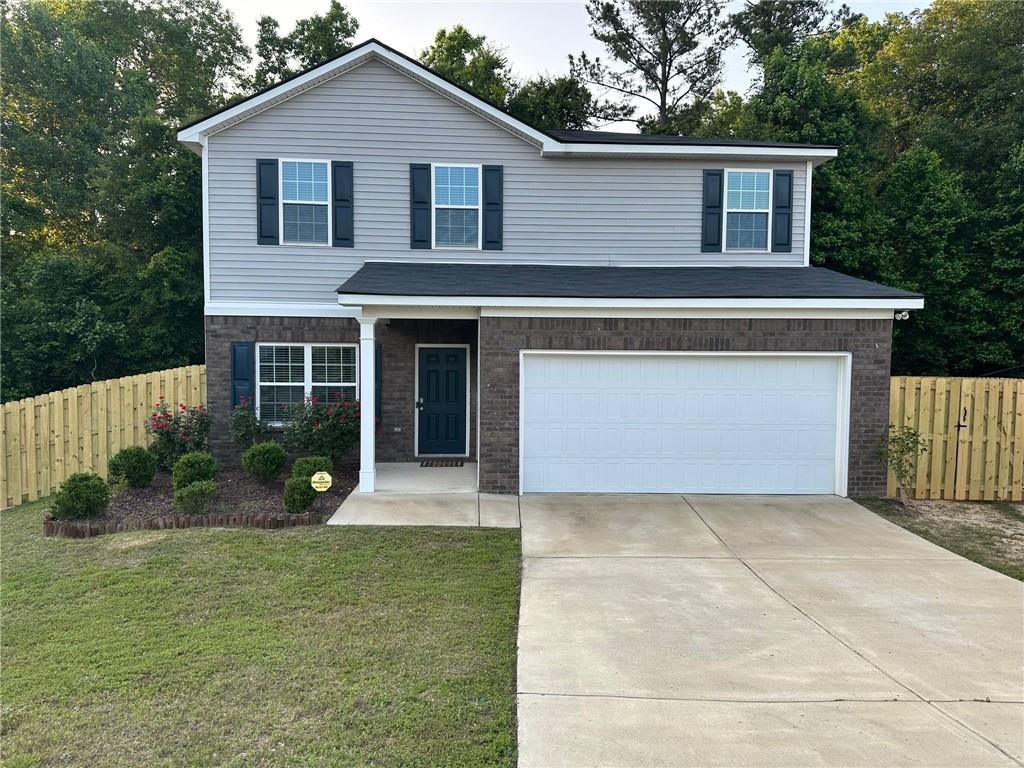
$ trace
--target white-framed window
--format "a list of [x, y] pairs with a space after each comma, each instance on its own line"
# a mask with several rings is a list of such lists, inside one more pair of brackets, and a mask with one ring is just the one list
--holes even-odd
[[770, 225], [772, 172], [768, 170], [726, 170], [724, 232], [725, 251], [768, 251], [770, 242]]
[[480, 165], [439, 165], [431, 165], [432, 177], [432, 247], [442, 249], [481, 249], [482, 217], [481, 194], [481, 180], [482, 170]]
[[280, 159], [280, 201], [281, 243], [289, 244], [329, 245], [331, 236], [331, 227], [329, 206], [330, 194], [330, 170], [328, 161]]
[[256, 347], [257, 361], [257, 383], [256, 414], [261, 420], [271, 423], [282, 423], [287, 406], [303, 401], [306, 396], [313, 396], [325, 402], [341, 402], [357, 399], [358, 393], [357, 344], [318, 344], [258, 343]]

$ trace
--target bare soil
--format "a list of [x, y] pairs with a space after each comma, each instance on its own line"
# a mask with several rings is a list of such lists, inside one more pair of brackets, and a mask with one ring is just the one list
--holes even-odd
[[936, 544], [967, 558], [1024, 582], [1024, 504], [1017, 502], [950, 501], [940, 500], [909, 500], [905, 507], [892, 499], [858, 499], [857, 501], [888, 520]]

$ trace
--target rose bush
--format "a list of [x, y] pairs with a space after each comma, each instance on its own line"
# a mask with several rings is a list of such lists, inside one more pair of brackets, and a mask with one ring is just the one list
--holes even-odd
[[332, 402], [324, 402], [313, 396], [287, 408], [285, 413], [284, 432], [285, 443], [296, 452], [328, 457], [335, 463], [352, 451], [359, 441], [360, 419], [359, 401], [338, 399]]
[[207, 450], [210, 424], [209, 415], [203, 404], [190, 407], [181, 402], [174, 408], [162, 397], [154, 405], [154, 409], [145, 426], [147, 433], [153, 437], [149, 449], [156, 458], [161, 469], [170, 470], [179, 457], [190, 452]]

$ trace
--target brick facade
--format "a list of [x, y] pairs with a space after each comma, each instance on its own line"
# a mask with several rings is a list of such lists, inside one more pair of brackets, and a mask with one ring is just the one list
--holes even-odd
[[[381, 422], [376, 451], [378, 461], [411, 461], [415, 459], [414, 440], [415, 344], [469, 344], [470, 400], [470, 416], [476, 413], [476, 322], [460, 320], [391, 320], [377, 322], [375, 336], [381, 347], [382, 386], [381, 391]], [[207, 316], [205, 321], [208, 403], [211, 419], [211, 447], [220, 458], [236, 457], [239, 451], [231, 442], [228, 425], [231, 408], [230, 357], [231, 342], [239, 341], [298, 343], [358, 343], [359, 333], [358, 322], [348, 318]], [[470, 457], [475, 458], [476, 437], [475, 418], [470, 418]]]
[[885, 474], [876, 456], [878, 442], [887, 425], [892, 320], [814, 319], [631, 319], [484, 317], [480, 318], [481, 390], [480, 488], [481, 492], [518, 493], [519, 453], [519, 351], [524, 349], [692, 351], [844, 351], [852, 353], [851, 402], [848, 481], [848, 495], [881, 495], [885, 488]]

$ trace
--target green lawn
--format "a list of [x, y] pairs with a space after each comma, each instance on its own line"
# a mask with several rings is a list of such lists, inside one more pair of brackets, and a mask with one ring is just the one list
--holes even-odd
[[1, 759], [4, 766], [316, 766], [512, 766], [515, 761], [515, 645], [520, 569], [517, 530], [313, 527], [283, 531], [217, 530], [144, 531], [80, 540], [42, 538], [42, 502], [0, 512], [0, 585], [2, 589]]

